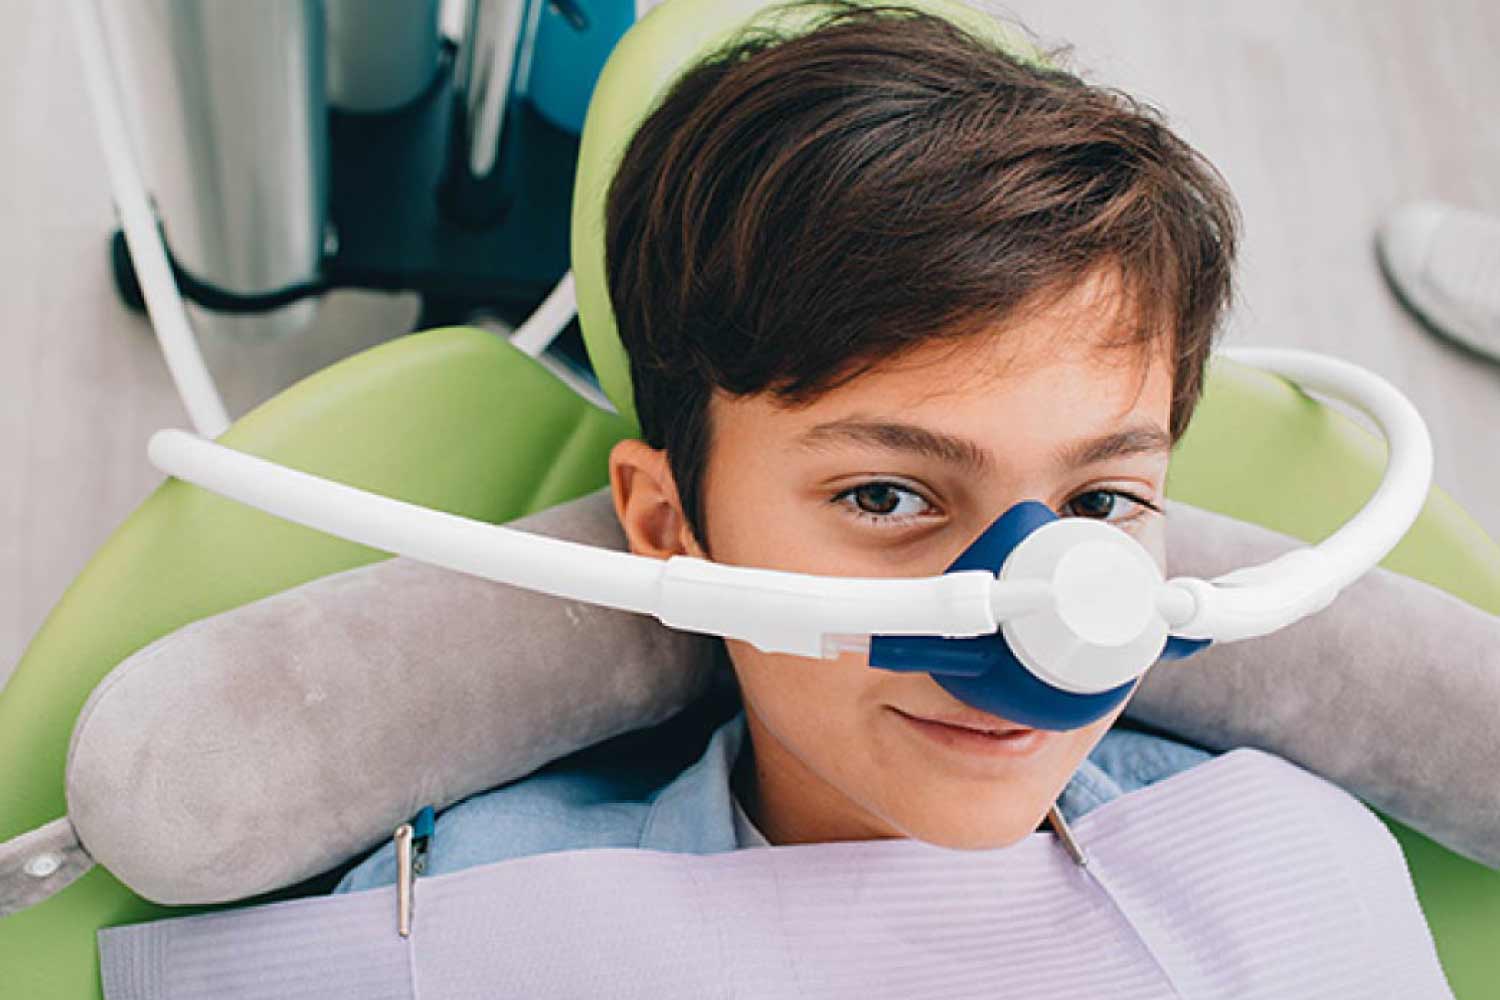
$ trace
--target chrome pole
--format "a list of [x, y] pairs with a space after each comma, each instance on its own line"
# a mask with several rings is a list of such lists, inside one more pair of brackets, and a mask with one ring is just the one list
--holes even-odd
[[323, 6], [318, 0], [258, 0], [254, 3], [201, 0], [132, 0], [102, 4], [111, 49], [119, 55], [122, 88], [138, 154], [173, 256], [182, 269], [200, 281], [239, 295], [265, 294], [315, 280], [320, 273], [327, 213], [327, 137]]

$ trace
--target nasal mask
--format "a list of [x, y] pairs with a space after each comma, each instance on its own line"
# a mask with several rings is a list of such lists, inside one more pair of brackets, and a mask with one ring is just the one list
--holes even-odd
[[929, 674], [959, 701], [1017, 723], [1049, 730], [1078, 729], [1114, 711], [1153, 663], [1188, 655], [1214, 641], [1235, 641], [1273, 632], [1325, 607], [1345, 587], [1382, 560], [1417, 518], [1431, 485], [1431, 437], [1413, 406], [1391, 384], [1356, 365], [1304, 351], [1261, 348], [1220, 351], [1356, 406], [1376, 423], [1389, 445], [1389, 461], [1375, 494], [1357, 515], [1320, 544], [1208, 580], [1190, 577], [1164, 578], [1152, 556], [1124, 530], [1094, 519], [1062, 518], [1039, 501], [1020, 502], [1002, 514], [939, 576], [909, 578], [830, 577], [722, 564], [683, 555], [661, 560], [525, 533], [387, 498], [246, 455], [180, 430], [161, 430], [150, 440], [150, 458], [163, 472], [288, 520], [372, 547], [542, 593], [655, 617], [670, 627], [745, 641], [765, 652], [828, 660], [850, 650], [865, 653], [872, 668]]

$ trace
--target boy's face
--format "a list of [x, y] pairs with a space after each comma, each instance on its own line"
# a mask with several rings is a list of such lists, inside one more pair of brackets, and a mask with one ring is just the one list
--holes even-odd
[[[1107, 347], [1104, 340], [1117, 335], [1115, 283], [1098, 277], [995, 332], [922, 347], [897, 362], [861, 376], [799, 408], [785, 408], [768, 396], [716, 396], [711, 402], [712, 440], [702, 488], [708, 551], [719, 562], [827, 575], [904, 576], [940, 574], [996, 517], [1020, 500], [1039, 499], [1063, 515], [1108, 520], [1134, 535], [1162, 561], [1162, 518], [1130, 496], [1161, 506], [1168, 460], [1172, 366], [1163, 349]], [[859, 653], [826, 662], [766, 653], [737, 641], [727, 641], [747, 712], [754, 767], [736, 770], [735, 785], [756, 823], [774, 844], [906, 836], [953, 848], [993, 848], [1011, 844], [1034, 830], [1073, 773], [1120, 712], [1070, 732], [1030, 731], [1004, 738], [1005, 754], [956, 748], [914, 721], [974, 712], [927, 676], [871, 669]], [[646, 446], [637, 441], [612, 456], [617, 506], [635, 551], [704, 555], [683, 524], [670, 483], [653, 501], [643, 466], [629, 469]]]

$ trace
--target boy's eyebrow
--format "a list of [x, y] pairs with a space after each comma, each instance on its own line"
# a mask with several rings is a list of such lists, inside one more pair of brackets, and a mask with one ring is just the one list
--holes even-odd
[[1067, 444], [1054, 453], [1058, 464], [1069, 468], [1089, 465], [1124, 456], [1171, 451], [1172, 442], [1169, 434], [1156, 423], [1145, 422], [1093, 438]]
[[[978, 472], [990, 471], [992, 463], [988, 452], [973, 441], [909, 423], [853, 418], [847, 418], [816, 425], [799, 436], [799, 442], [810, 449], [832, 441], [847, 441], [917, 454]], [[1069, 468], [1085, 466], [1124, 456], [1171, 451], [1171, 439], [1167, 432], [1156, 424], [1147, 422], [1063, 446], [1054, 453], [1057, 464]]]
[[988, 471], [992, 465], [988, 453], [972, 441], [912, 424], [887, 421], [847, 418], [816, 425], [800, 435], [799, 440], [804, 446], [815, 448], [826, 442], [841, 440], [881, 447], [889, 450], [911, 452], [947, 463], [961, 466], [977, 473]]

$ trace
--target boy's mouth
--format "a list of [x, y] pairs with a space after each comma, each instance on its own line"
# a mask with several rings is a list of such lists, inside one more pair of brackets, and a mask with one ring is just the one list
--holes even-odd
[[1032, 731], [1031, 728], [1013, 723], [995, 716], [974, 710], [923, 715], [905, 712], [899, 709], [893, 709], [900, 714], [915, 721], [936, 724], [997, 737], [1016, 735]]
[[1047, 743], [1048, 734], [1040, 730], [1014, 724], [983, 713], [942, 713], [933, 718], [912, 715], [890, 706], [908, 728], [925, 741], [968, 758], [1004, 758], [1013, 759], [1031, 755]]

